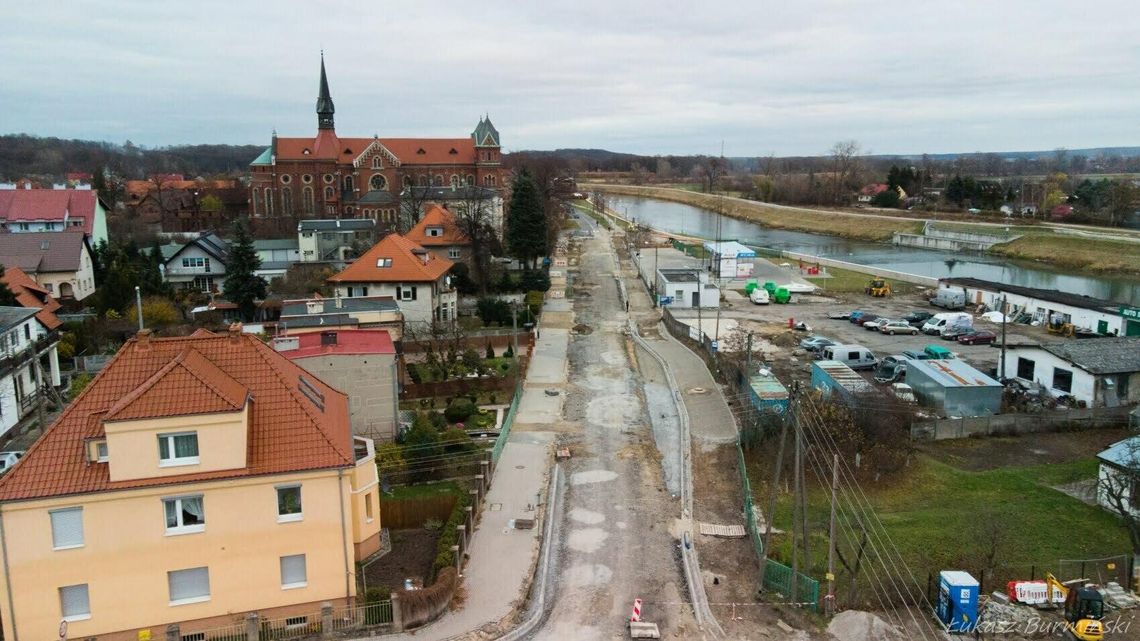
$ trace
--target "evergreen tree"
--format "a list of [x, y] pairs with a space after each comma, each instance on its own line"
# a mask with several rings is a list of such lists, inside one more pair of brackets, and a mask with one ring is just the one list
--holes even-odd
[[237, 305], [241, 317], [247, 321], [253, 320], [257, 300], [265, 298], [267, 291], [267, 284], [264, 278], [254, 273], [261, 267], [261, 261], [254, 248], [252, 235], [244, 218], [235, 221], [233, 229], [233, 239], [230, 244], [229, 260], [226, 266], [226, 278], [223, 291], [225, 299]]
[[[6, 282], [0, 281], [0, 306], [20, 306], [20, 305], [15, 296], [9, 288]], [[6, 269], [1, 263], [0, 266], [0, 277], [4, 274]]]
[[507, 223], [506, 238], [509, 250], [514, 257], [523, 262], [534, 266], [536, 260], [548, 254], [547, 231], [547, 222], [542, 199], [535, 181], [528, 171], [523, 169], [516, 178], [513, 186]]

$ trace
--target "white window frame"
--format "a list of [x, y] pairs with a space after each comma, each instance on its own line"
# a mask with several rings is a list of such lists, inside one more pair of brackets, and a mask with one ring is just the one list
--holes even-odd
[[169, 606], [177, 606], [189, 604], [207, 602], [211, 600], [208, 566], [181, 569], [167, 572], [168, 578], [168, 597], [174, 597], [169, 593], [172, 575], [179, 572], [183, 572], [206, 569], [206, 583], [207, 591], [205, 595], [175, 599], [171, 598], [169, 602]]
[[104, 463], [109, 461], [109, 448], [106, 440], [96, 441], [95, 447], [96, 457], [96, 462]]
[[[162, 513], [166, 536], [176, 536], [188, 534], [200, 533], [205, 531], [206, 526], [204, 514], [204, 499], [202, 494], [196, 494], [192, 495], [184, 495], [169, 497], [163, 497], [161, 501], [163, 510]], [[181, 502], [186, 499], [197, 499], [201, 502], [203, 514], [203, 523], [187, 525], [182, 524], [182, 507]], [[174, 502], [175, 515], [179, 524], [172, 527], [167, 524], [167, 503]]]
[[[305, 554], [297, 554], [293, 555], [288, 555], [280, 557], [279, 561], [281, 581], [281, 590], [289, 590], [307, 587], [307, 559]], [[295, 559], [299, 557], [301, 560], [304, 573], [304, 580], [287, 583], [285, 581], [285, 567], [286, 559]]]
[[[277, 503], [277, 523], [285, 523], [302, 521], [304, 516], [303, 499], [301, 484], [289, 484], [285, 485], [280, 485], [275, 487], [275, 496]], [[284, 490], [290, 490], [293, 489], [297, 490], [300, 511], [296, 513], [286, 514], [281, 514], [281, 492]]]
[[[200, 456], [184, 457], [178, 457], [174, 456], [175, 448], [175, 438], [183, 436], [193, 436], [197, 444], [197, 432], [193, 431], [181, 432], [159, 434], [159, 467], [171, 467], [191, 465], [196, 465], [200, 463]], [[168, 453], [172, 456], [166, 459], [162, 458], [162, 441], [167, 442]]]
[[449, 259], [459, 259], [461, 256], [461, 250], [454, 248], [449, 248], [448, 255]]
[[[49, 520], [51, 521], [52, 531], [53, 550], [63, 550], [83, 548], [85, 545], [85, 533], [83, 529], [83, 507], [68, 507], [49, 511]], [[55, 545], [56, 536], [54, 514], [79, 513], [79, 526], [80, 542], [61, 545]]]
[[[58, 589], [60, 604], [61, 619], [67, 622], [71, 622], [87, 620], [91, 619], [89, 585], [85, 583], [67, 586], [63, 586]], [[87, 602], [87, 612], [83, 613], [68, 615], [64, 613], [64, 590], [74, 589], [77, 588], [82, 588]]]
[[400, 296], [399, 300], [404, 301], [410, 301], [414, 300], [414, 288], [409, 286], [403, 286], [400, 291]]

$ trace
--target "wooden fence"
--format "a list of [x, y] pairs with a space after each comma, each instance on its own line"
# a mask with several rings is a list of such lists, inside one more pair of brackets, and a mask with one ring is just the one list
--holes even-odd
[[439, 494], [439, 495], [400, 500], [381, 499], [381, 522], [382, 526], [391, 530], [417, 528], [422, 527], [425, 522], [431, 519], [446, 523], [458, 498], [451, 494]]

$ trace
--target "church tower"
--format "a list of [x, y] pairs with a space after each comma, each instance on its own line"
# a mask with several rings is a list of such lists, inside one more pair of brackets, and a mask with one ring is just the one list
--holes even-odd
[[318, 117], [318, 129], [334, 129], [334, 118], [335, 108], [330, 94], [322, 52], [321, 57], [320, 82], [319, 93], [316, 105], [316, 109]]

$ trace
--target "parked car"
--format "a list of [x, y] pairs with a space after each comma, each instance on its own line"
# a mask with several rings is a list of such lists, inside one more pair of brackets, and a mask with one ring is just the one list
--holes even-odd
[[913, 392], [913, 389], [908, 384], [902, 383], [894, 383], [892, 386], [892, 392], [899, 401], [909, 404], [917, 404], [917, 400]]
[[913, 311], [904, 316], [902, 320], [904, 320], [917, 328], [921, 329], [924, 323], [934, 315], [932, 313], [923, 311]]
[[967, 344], [971, 345], [978, 344], [991, 344], [996, 340], [997, 336], [994, 332], [986, 330], [972, 330], [957, 337], [957, 341], [962, 344]]
[[906, 350], [902, 354], [909, 359], [914, 360], [931, 360], [932, 356], [924, 351]]
[[922, 327], [922, 331], [927, 334], [934, 335], [940, 335], [942, 329], [949, 325], [968, 323], [972, 324], [972, 318], [968, 313], [962, 312], [949, 312], [936, 314], [926, 321]]
[[862, 325], [864, 329], [874, 331], [893, 320], [888, 318], [878, 317], [873, 319], [865, 321]]
[[955, 340], [959, 337], [973, 331], [972, 323], [955, 323], [942, 328], [939, 335], [943, 340]]
[[816, 286], [809, 283], [789, 283], [781, 286], [789, 292], [792, 293], [798, 293], [811, 294], [818, 290]]
[[931, 344], [924, 347], [923, 352], [924, 359], [935, 360], [948, 360], [956, 358], [953, 352], [946, 348], [938, 345]]
[[906, 364], [909, 358], [904, 355], [890, 355], [881, 360], [875, 370], [874, 376], [874, 380], [881, 383], [891, 383], [904, 377], [906, 373]]
[[4, 451], [0, 453], [0, 474], [7, 472], [10, 468], [16, 464], [20, 458], [22, 458], [26, 451]]
[[863, 326], [868, 322], [875, 321], [882, 317], [878, 315], [870, 312], [862, 313], [858, 319], [853, 321], [856, 325]]
[[848, 320], [851, 312], [837, 311], [832, 311], [827, 313], [827, 318], [834, 320]]
[[826, 346], [836, 344], [835, 341], [822, 336], [813, 335], [802, 339], [799, 344], [801, 348], [811, 351], [816, 351]]
[[863, 315], [870, 313], [868, 312], [859, 310], [855, 310], [848, 313], [847, 320], [852, 323], [859, 324]]
[[882, 324], [879, 327], [879, 331], [885, 334], [891, 335], [900, 334], [905, 334], [916, 335], [920, 330], [905, 320], [899, 320], [892, 320]]
[[756, 287], [749, 296], [750, 301], [754, 304], [761, 305], [765, 305], [770, 303], [770, 299], [769, 292], [762, 288]]
[[944, 287], [939, 289], [936, 293], [930, 300], [931, 305], [950, 310], [956, 310], [963, 309], [967, 303], [965, 290], [961, 288], [952, 288]]
[[879, 361], [869, 349], [859, 345], [831, 345], [822, 350], [822, 359], [837, 361], [845, 364], [853, 370], [866, 369], [874, 369]]

